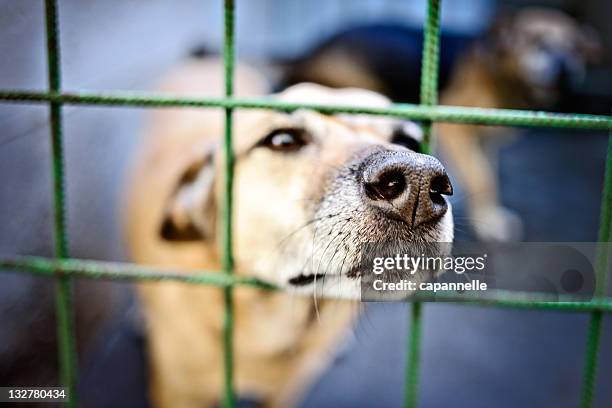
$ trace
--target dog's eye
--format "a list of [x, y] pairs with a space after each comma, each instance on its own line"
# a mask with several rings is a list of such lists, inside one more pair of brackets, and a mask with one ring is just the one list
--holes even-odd
[[277, 129], [275, 130], [258, 143], [258, 146], [263, 146], [275, 151], [289, 152], [298, 150], [307, 143], [305, 131], [301, 129], [288, 128], [284, 129]]
[[423, 151], [421, 143], [417, 140], [401, 131], [396, 130], [393, 134], [391, 139], [391, 143], [400, 145], [418, 153], [422, 153]]
[[422, 152], [422, 147], [420, 143], [416, 140], [410, 137], [404, 136], [400, 136], [396, 137], [392, 137], [391, 143], [400, 145], [405, 147], [415, 152], [420, 153]]
[[423, 139], [423, 131], [421, 127], [415, 123], [410, 121], [405, 121], [394, 127], [391, 137], [391, 143], [400, 145], [405, 147], [408, 149], [418, 153], [423, 153], [423, 147], [421, 142]]

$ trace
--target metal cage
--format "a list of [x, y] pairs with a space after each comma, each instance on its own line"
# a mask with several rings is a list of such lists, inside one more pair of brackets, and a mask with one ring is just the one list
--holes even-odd
[[[602, 130], [612, 131], [612, 117], [580, 114], [567, 115], [522, 110], [486, 109], [437, 105], [437, 92], [440, 34], [440, 0], [429, 0], [424, 32], [420, 105], [397, 104], [387, 108], [373, 108], [284, 103], [262, 99], [233, 99], [235, 0], [224, 0], [224, 44], [225, 98], [182, 98], [140, 93], [115, 92], [111, 93], [62, 92], [60, 46], [57, 0], [45, 0], [48, 79], [48, 91], [0, 90], [0, 101], [6, 103], [47, 103], [50, 110], [50, 131], [52, 150], [54, 213], [55, 258], [17, 257], [0, 259], [0, 269], [56, 278], [57, 287], [57, 330], [61, 381], [68, 389], [70, 400], [67, 405], [77, 407], [76, 378], [77, 378], [72, 295], [72, 278], [78, 277], [127, 281], [150, 281], [169, 280], [222, 287], [225, 295], [225, 316], [223, 332], [224, 352], [224, 407], [235, 407], [235, 395], [233, 391], [233, 354], [232, 350], [233, 322], [232, 290], [235, 285], [248, 285], [274, 291], [272, 286], [258, 280], [233, 276], [232, 239], [232, 190], [233, 168], [232, 137], [232, 111], [236, 108], [251, 108], [289, 111], [304, 108], [326, 113], [356, 113], [391, 116], [424, 121], [426, 142], [431, 144], [431, 124], [436, 121], [490, 125], [551, 127]], [[225, 199], [223, 210], [222, 273], [208, 272], [187, 275], [127, 264], [70, 259], [65, 213], [63, 136], [62, 131], [62, 108], [64, 104], [148, 107], [170, 107], [225, 108]], [[597, 283], [595, 297], [589, 301], [567, 300], [554, 302], [533, 294], [499, 291], [491, 295], [470, 297], [446, 296], [438, 300], [506, 307], [587, 312], [591, 314], [584, 365], [581, 403], [584, 408], [592, 407], [603, 313], [612, 313], [612, 298], [604, 296], [608, 251], [601, 250], [596, 258]], [[413, 298], [406, 370], [405, 407], [416, 407], [419, 376], [419, 357], [423, 301]], [[612, 206], [612, 136], [609, 136], [598, 241], [611, 242]]]

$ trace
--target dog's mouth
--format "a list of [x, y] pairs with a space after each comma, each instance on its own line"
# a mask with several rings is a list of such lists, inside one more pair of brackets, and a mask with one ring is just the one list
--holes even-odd
[[326, 275], [324, 274], [315, 274], [307, 275], [301, 274], [297, 276], [290, 279], [289, 282], [291, 285], [298, 286], [305, 286], [311, 284], [316, 281], [324, 279]]
[[330, 273], [305, 274], [301, 274], [297, 276], [292, 278], [288, 281], [290, 285], [297, 286], [306, 286], [318, 281], [319, 283], [325, 279], [336, 279], [345, 277], [353, 280], [361, 277], [361, 271], [358, 267], [354, 267], [356, 268], [351, 269], [346, 273], [334, 273], [330, 274]]

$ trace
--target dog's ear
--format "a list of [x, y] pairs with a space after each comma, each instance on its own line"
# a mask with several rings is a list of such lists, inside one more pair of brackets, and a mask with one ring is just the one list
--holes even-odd
[[581, 26], [578, 35], [578, 42], [577, 40], [578, 49], [586, 59], [587, 61], [595, 63], [599, 62], [601, 60], [603, 51], [602, 50], [602, 46], [601, 39], [596, 30], [591, 27], [587, 26]]
[[481, 47], [484, 47], [487, 51], [493, 55], [502, 55], [508, 52], [512, 47], [514, 26], [516, 23], [516, 15], [512, 12], [501, 14], [494, 18], [492, 23], [488, 28], [479, 43]]
[[159, 231], [162, 238], [169, 241], [186, 241], [209, 240], [214, 238], [216, 223], [216, 208], [214, 196], [214, 185], [215, 177], [214, 154], [216, 146], [211, 144], [203, 149], [189, 166], [182, 174], [168, 202], [164, 217]]

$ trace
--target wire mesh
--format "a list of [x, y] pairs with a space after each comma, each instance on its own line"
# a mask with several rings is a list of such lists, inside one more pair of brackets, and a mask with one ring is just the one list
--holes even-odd
[[[224, 0], [224, 52], [225, 98], [184, 98], [165, 95], [119, 92], [110, 93], [62, 92], [59, 27], [57, 0], [45, 0], [48, 73], [48, 92], [0, 90], [0, 101], [7, 103], [45, 103], [49, 105], [52, 158], [55, 258], [21, 257], [0, 259], [0, 268], [42, 276], [55, 277], [57, 282], [57, 325], [58, 349], [61, 381], [68, 388], [70, 397], [69, 406], [77, 406], [76, 380], [77, 376], [72, 295], [72, 277], [125, 281], [176, 281], [192, 284], [212, 285], [223, 288], [225, 303], [223, 335], [224, 351], [224, 407], [235, 407], [233, 345], [233, 310], [232, 287], [242, 285], [257, 287], [263, 290], [277, 290], [274, 286], [256, 279], [233, 276], [232, 235], [233, 182], [232, 113], [235, 108], [247, 108], [292, 111], [305, 108], [325, 113], [354, 113], [389, 116], [424, 121], [426, 138], [430, 151], [433, 145], [430, 126], [434, 121], [504, 126], [526, 126], [605, 130], [612, 131], [612, 117], [599, 115], [563, 114], [522, 110], [473, 108], [437, 105], [437, 92], [440, 34], [440, 0], [428, 0], [428, 10], [424, 30], [421, 88], [421, 104], [396, 104], [387, 108], [285, 103], [268, 99], [233, 99], [235, 0]], [[65, 209], [63, 140], [62, 133], [62, 108], [64, 104], [151, 107], [178, 107], [225, 108], [225, 124], [224, 150], [225, 158], [225, 196], [223, 208], [222, 273], [211, 271], [194, 274], [181, 274], [129, 264], [70, 259]], [[582, 395], [582, 407], [592, 407], [603, 313], [612, 312], [612, 298], [604, 297], [608, 253], [604, 249], [597, 257], [597, 287], [595, 299], [584, 301], [565, 297], [559, 302], [549, 301], [546, 297], [526, 293], [497, 291], [487, 296], [436, 295], [436, 301], [532, 309], [591, 312], [585, 359]], [[421, 297], [417, 295], [413, 300], [407, 356], [405, 406], [416, 407], [418, 398], [419, 356], [422, 321]], [[609, 137], [598, 241], [610, 243], [612, 216], [612, 136]]]

